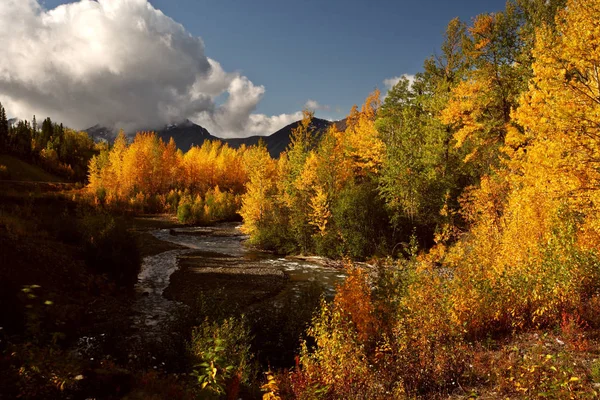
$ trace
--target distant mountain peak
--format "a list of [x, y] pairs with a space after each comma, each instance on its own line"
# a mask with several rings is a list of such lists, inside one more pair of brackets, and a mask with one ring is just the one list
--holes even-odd
[[[218, 140], [219, 138], [213, 136], [204, 128], [194, 123], [188, 119], [178, 123], [173, 123], [166, 125], [159, 129], [154, 128], [146, 129], [139, 129], [136, 131], [151, 131], [155, 133], [167, 143], [172, 136], [180, 149], [187, 151], [193, 145], [201, 145], [206, 140]], [[95, 141], [105, 141], [111, 143], [116, 139], [118, 133], [114, 129], [108, 128], [100, 124], [97, 124], [85, 130]], [[125, 132], [128, 136], [133, 136], [135, 132]]]
[[[266, 145], [272, 157], [277, 158], [289, 145], [292, 132], [301, 122], [300, 120], [294, 122], [267, 136], [252, 136], [244, 138], [231, 138], [225, 139], [214, 136], [202, 126], [196, 124], [188, 119], [178, 123], [173, 123], [165, 125], [162, 129], [147, 129], [144, 131], [153, 131], [167, 143], [172, 136], [180, 150], [186, 151], [193, 145], [201, 146], [207, 140], [219, 140], [230, 145], [232, 148], [237, 148], [243, 145], [249, 146], [256, 145], [262, 139]], [[97, 124], [85, 130], [94, 140], [99, 141], [113, 142], [117, 135], [114, 129], [107, 128], [99, 124]], [[335, 125], [340, 130], [345, 130], [346, 124], [346, 120], [336, 121], [330, 121], [318, 118], [313, 118], [310, 128], [316, 130], [316, 135], [319, 139], [331, 125]], [[126, 132], [127, 134], [131, 135], [135, 132]]]
[[[270, 154], [274, 158], [278, 158], [282, 152], [286, 150], [290, 144], [292, 131], [300, 125], [301, 120], [298, 120], [282, 128], [273, 134], [266, 136], [253, 136], [245, 138], [239, 138], [225, 139], [224, 141], [232, 147], [237, 148], [243, 145], [249, 146], [258, 144], [261, 139], [265, 144]], [[315, 136], [318, 140], [325, 133], [330, 126], [335, 124], [338, 129], [345, 130], [346, 125], [345, 120], [337, 121], [330, 121], [318, 118], [313, 118], [310, 128], [315, 130]]]
[[186, 119], [180, 122], [167, 124], [164, 129], [169, 130], [177, 128], [186, 128], [196, 126], [201, 126], [194, 123], [188, 119]]

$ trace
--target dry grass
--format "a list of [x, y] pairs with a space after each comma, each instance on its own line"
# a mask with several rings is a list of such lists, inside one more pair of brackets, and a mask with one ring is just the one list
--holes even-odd
[[56, 176], [42, 169], [41, 167], [31, 164], [9, 155], [0, 155], [0, 163], [3, 167], [0, 176], [0, 180], [26, 181], [29, 182], [66, 182], [61, 178]]

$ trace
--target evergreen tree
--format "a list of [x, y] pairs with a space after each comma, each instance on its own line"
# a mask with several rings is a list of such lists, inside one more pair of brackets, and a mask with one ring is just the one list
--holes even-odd
[[6, 150], [8, 143], [9, 129], [8, 122], [5, 109], [0, 102], [0, 152]]
[[48, 117], [43, 121], [41, 131], [39, 137], [39, 141], [40, 141], [39, 145], [41, 149], [47, 148], [47, 146], [51, 139], [53, 132], [53, 124], [50, 118]]
[[31, 155], [31, 144], [32, 142], [31, 127], [28, 121], [24, 120], [25, 121], [19, 121], [16, 126], [10, 127], [9, 132], [9, 139], [11, 150], [16, 154], [22, 156], [27, 157]]

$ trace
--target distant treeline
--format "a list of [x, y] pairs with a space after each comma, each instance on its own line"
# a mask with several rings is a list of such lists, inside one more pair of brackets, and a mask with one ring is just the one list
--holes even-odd
[[95, 204], [111, 207], [127, 208], [141, 212], [175, 212], [183, 223], [206, 223], [222, 220], [236, 218], [241, 195], [244, 191], [247, 178], [246, 167], [247, 161], [258, 149], [243, 146], [239, 149], [233, 149], [219, 141], [207, 141], [201, 146], [194, 146], [185, 153], [178, 149], [173, 139], [166, 143], [154, 133], [139, 132], [130, 144], [124, 134], [120, 133], [112, 147], [104, 149], [89, 162], [89, 191], [94, 197]]
[[10, 125], [5, 110], [0, 102], [0, 153], [8, 153], [38, 164], [50, 172], [69, 180], [80, 181], [85, 181], [87, 174], [87, 168], [89, 161], [99, 150], [104, 145], [98, 145], [84, 132], [79, 132], [65, 127], [61, 124], [54, 123], [50, 118], [46, 118], [39, 127], [35, 115], [31, 122], [22, 120]]

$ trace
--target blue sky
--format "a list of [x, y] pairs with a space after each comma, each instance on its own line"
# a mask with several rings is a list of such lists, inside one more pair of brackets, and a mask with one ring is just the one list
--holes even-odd
[[[293, 112], [302, 108], [308, 99], [316, 100], [319, 104], [329, 106], [330, 110], [319, 110], [316, 114], [330, 118], [343, 118], [353, 104], [360, 104], [375, 87], [383, 88], [383, 79], [404, 74], [414, 74], [420, 70], [424, 59], [439, 49], [446, 24], [456, 16], [468, 22], [479, 13], [503, 10], [505, 0], [423, 0], [419, 1], [365, 0], [308, 0], [295, 2], [274, 0], [151, 0], [152, 5], [183, 25], [192, 35], [199, 36], [204, 40], [207, 56], [220, 62], [226, 71], [239, 71], [256, 84], [265, 86], [266, 92], [256, 111], [270, 115]], [[54, 0], [45, 0], [45, 6], [49, 9], [66, 2]]]
[[301, 110], [309, 104], [318, 117], [335, 120], [344, 118], [354, 104], [360, 105], [375, 88], [386, 91], [385, 80], [419, 72], [425, 59], [439, 50], [447, 23], [456, 16], [468, 23], [479, 13], [502, 11], [505, 0], [406, 1], [398, 0], [305, 0], [301, 2], [278, 0], [0, 0], [0, 43], [4, 43], [5, 54], [0, 59], [0, 101], [11, 116], [26, 119], [48, 116], [75, 129], [85, 129], [97, 124], [131, 133], [140, 130], [157, 129], [189, 119], [221, 137], [239, 137], [270, 134], [301, 117]]

